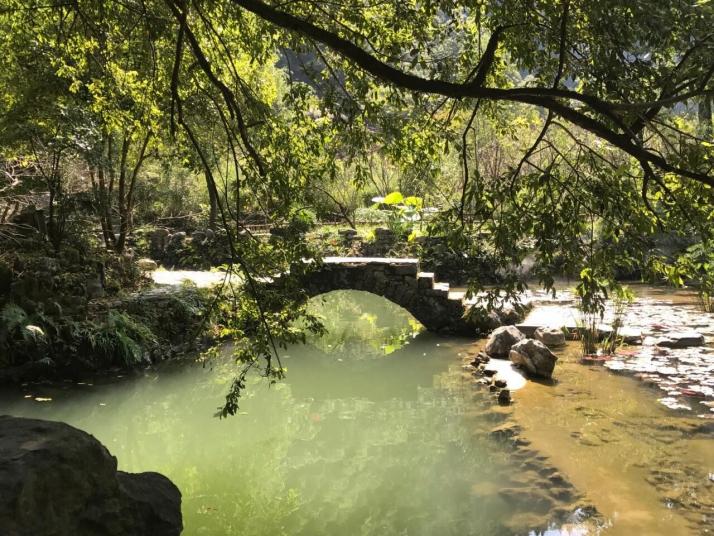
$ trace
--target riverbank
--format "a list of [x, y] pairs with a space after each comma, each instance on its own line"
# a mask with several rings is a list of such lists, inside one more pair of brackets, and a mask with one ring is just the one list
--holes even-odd
[[186, 286], [180, 288], [172, 287], [156, 287], [129, 294], [92, 300], [85, 307], [80, 315], [68, 315], [55, 319], [45, 316], [30, 316], [18, 309], [15, 323], [5, 324], [5, 331], [10, 343], [0, 367], [0, 383], [8, 384], [44, 380], [80, 379], [96, 373], [112, 373], [117, 370], [130, 371], [152, 366], [166, 360], [188, 355], [206, 346], [216, 339], [216, 313], [209, 307], [215, 297], [210, 290]]

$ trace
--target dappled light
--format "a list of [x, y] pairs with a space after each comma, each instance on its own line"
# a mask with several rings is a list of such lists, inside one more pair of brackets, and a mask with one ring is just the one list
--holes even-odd
[[3, 0], [0, 4], [0, 535], [213, 536], [444, 536], [702, 536], [714, 532], [714, 0], [306, 0]]

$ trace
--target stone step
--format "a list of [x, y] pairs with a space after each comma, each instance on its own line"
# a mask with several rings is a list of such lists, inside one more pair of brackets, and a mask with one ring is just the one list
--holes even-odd
[[418, 272], [416, 282], [417, 280], [417, 288], [422, 290], [431, 289], [434, 284], [434, 274], [426, 272]]
[[444, 283], [434, 282], [432, 287], [434, 290], [438, 290], [446, 292], [449, 292], [449, 287], [450, 289], [449, 283]]
[[466, 292], [464, 291], [449, 291], [448, 295], [448, 299], [463, 302], [465, 298]]

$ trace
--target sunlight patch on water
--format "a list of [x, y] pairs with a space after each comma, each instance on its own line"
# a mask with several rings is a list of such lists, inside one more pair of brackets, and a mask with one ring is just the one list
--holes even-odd
[[515, 367], [511, 361], [507, 360], [491, 358], [485, 366], [486, 370], [495, 370], [494, 380], [504, 380], [507, 384], [506, 388], [510, 390], [517, 390], [522, 388], [527, 384], [527, 379], [519, 369]]

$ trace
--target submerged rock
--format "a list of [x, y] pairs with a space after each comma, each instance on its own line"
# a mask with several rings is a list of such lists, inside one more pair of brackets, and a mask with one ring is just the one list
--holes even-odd
[[515, 364], [523, 368], [529, 375], [544, 378], [551, 378], [557, 358], [542, 342], [532, 339], [525, 339], [513, 345], [510, 351], [509, 358]]
[[174, 484], [162, 475], [152, 472], [133, 474], [117, 471], [117, 461], [99, 441], [89, 434], [63, 423], [6, 416], [0, 416], [0, 527], [0, 534], [20, 536], [70, 535], [143, 536], [177, 536], [182, 532], [181, 494]]
[[485, 349], [486, 354], [492, 357], [501, 358], [507, 358], [513, 345], [525, 339], [525, 335], [514, 326], [503, 326], [494, 330], [489, 337]]
[[618, 335], [622, 340], [623, 344], [634, 345], [638, 345], [642, 344], [643, 340], [643, 334], [641, 329], [628, 327], [624, 327], [619, 329]]
[[660, 338], [656, 341], [656, 345], [661, 347], [676, 348], [685, 348], [695, 346], [702, 346], [705, 341], [704, 337], [701, 333], [694, 331], [688, 331], [690, 332], [672, 333], [668, 333], [667, 336]]
[[538, 327], [534, 334], [535, 339], [550, 347], [557, 347], [564, 346], [566, 341], [563, 329], [555, 327]]

